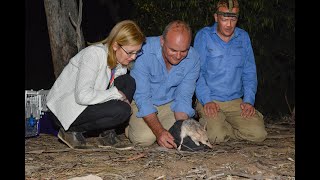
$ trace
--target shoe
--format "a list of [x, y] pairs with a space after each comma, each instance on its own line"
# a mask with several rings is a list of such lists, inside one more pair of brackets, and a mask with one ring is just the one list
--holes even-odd
[[110, 129], [112, 130], [107, 130], [101, 133], [98, 138], [97, 140], [98, 142], [98, 147], [105, 148], [114, 148], [118, 150], [126, 150], [133, 149], [133, 145], [129, 142], [127, 142], [123, 141], [118, 138], [116, 133], [114, 129]]
[[58, 138], [71, 148], [74, 149], [88, 149], [88, 147], [85, 139], [82, 133], [83, 132], [67, 132], [60, 128], [57, 137], [58, 135]]

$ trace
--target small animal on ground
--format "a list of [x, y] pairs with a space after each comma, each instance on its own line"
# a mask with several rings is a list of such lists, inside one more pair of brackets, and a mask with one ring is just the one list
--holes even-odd
[[189, 136], [196, 145], [198, 146], [200, 145], [199, 142], [206, 145], [211, 148], [213, 147], [209, 141], [207, 136], [207, 132], [206, 131], [205, 126], [201, 126], [201, 124], [197, 121], [191, 118], [188, 119], [183, 121], [181, 127], [181, 131], [180, 135], [181, 141], [179, 146], [178, 149], [179, 151], [181, 148], [181, 146], [185, 137]]

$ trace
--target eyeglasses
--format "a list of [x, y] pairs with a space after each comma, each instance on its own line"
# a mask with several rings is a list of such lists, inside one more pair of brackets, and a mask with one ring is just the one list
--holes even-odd
[[128, 52], [120, 45], [119, 45], [124, 52], [126, 53], [128, 57], [132, 57], [132, 55], [136, 55], [136, 57], [137, 57], [143, 54], [143, 52], [141, 48], [139, 51], [135, 52]]

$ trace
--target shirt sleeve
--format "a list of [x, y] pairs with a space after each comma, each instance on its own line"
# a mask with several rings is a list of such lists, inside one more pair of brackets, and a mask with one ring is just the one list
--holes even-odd
[[244, 36], [246, 48], [246, 54], [244, 67], [243, 72], [243, 76], [242, 74], [243, 80], [244, 94], [243, 101], [252, 104], [250, 105], [254, 105], [255, 101], [255, 95], [257, 91], [257, 83], [258, 85], [257, 77], [255, 60], [253, 51], [250, 39], [248, 34], [247, 33], [243, 33]]
[[[176, 89], [175, 96], [176, 97], [171, 106], [172, 111], [177, 112], [182, 112], [186, 113], [189, 117], [193, 117], [195, 113], [194, 109], [192, 107], [192, 98], [194, 94], [195, 91], [196, 81], [198, 79], [200, 70], [200, 62], [198, 54], [194, 51], [193, 52], [191, 58], [194, 63], [189, 68], [189, 72], [186, 73], [186, 75], [183, 80]], [[186, 59], [186, 61], [191, 61], [191, 59]]]
[[200, 102], [203, 105], [211, 101], [210, 96], [210, 90], [208, 86], [204, 77], [206, 71], [206, 65], [207, 47], [206, 48], [207, 39], [210, 37], [206, 37], [206, 35], [203, 31], [199, 31], [196, 35], [194, 42], [194, 47], [200, 56], [200, 70], [199, 79], [197, 80], [195, 93], [197, 98]]
[[122, 95], [118, 91], [117, 87], [113, 87], [107, 90], [106, 89], [98, 90], [100, 89], [95, 89], [95, 85], [97, 77], [100, 71], [102, 71], [101, 63], [100, 59], [102, 58], [98, 52], [94, 48], [89, 48], [80, 58], [79, 70], [75, 84], [75, 99], [78, 104], [85, 105], [90, 105], [102, 103], [114, 99], [121, 99]]
[[134, 99], [138, 109], [138, 111], [136, 115], [139, 119], [152, 113], [153, 113], [157, 112], [157, 110], [154, 106], [151, 99], [151, 87], [149, 79], [150, 79], [150, 74], [148, 71], [147, 63], [143, 61], [147, 60], [147, 57], [143, 56], [140, 56], [136, 61], [134, 65], [133, 69], [131, 69], [130, 74], [135, 80], [136, 84], [136, 90], [134, 94]]

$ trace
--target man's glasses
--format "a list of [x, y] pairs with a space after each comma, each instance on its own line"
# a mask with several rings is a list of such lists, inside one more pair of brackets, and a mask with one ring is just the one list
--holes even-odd
[[128, 52], [120, 45], [119, 45], [123, 51], [127, 54], [128, 57], [133, 57], [131, 56], [136, 55], [136, 57], [137, 57], [143, 54], [143, 52], [141, 48], [139, 51], [135, 52]]

